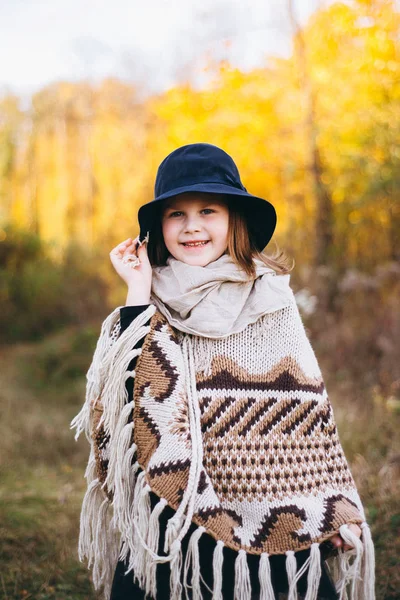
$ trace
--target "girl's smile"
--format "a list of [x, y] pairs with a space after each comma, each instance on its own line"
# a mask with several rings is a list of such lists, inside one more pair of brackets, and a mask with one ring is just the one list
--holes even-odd
[[162, 219], [162, 230], [165, 244], [170, 254], [178, 260], [194, 266], [204, 266], [216, 260], [226, 251], [228, 243], [229, 215], [229, 209], [223, 196], [217, 194], [195, 193], [187, 192], [176, 196], [165, 203]]
[[188, 249], [200, 249], [204, 247], [208, 242], [209, 244], [209, 240], [205, 240], [207, 241], [194, 241], [186, 242], [182, 243], [183, 246]]

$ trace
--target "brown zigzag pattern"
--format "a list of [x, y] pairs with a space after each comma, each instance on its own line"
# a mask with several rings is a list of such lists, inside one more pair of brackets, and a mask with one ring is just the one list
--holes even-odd
[[231, 399], [233, 402], [230, 409], [227, 413], [221, 420], [221, 421], [211, 427], [214, 436], [224, 435], [238, 424], [240, 420], [244, 417], [249, 409], [256, 403], [256, 399], [251, 397], [238, 400], [234, 398]]
[[[356, 494], [338, 439], [324, 384], [312, 354], [307, 352], [304, 356], [298, 351], [297, 341], [293, 340], [293, 353], [277, 359], [281, 349], [268, 348], [258, 363], [258, 351], [254, 347], [254, 364], [239, 352], [235, 361], [230, 355], [228, 342], [211, 344], [208, 350], [209, 369], [202, 370], [202, 354], [195, 354], [197, 388], [204, 450], [202, 470], [197, 487], [195, 523], [203, 526], [216, 539], [220, 539], [231, 549], [245, 548], [247, 552], [276, 554], [309, 546], [310, 542], [328, 538], [328, 531], [321, 531], [322, 526], [334, 531], [344, 522], [360, 522], [360, 513], [347, 497]], [[166, 498], [170, 506], [176, 510], [186, 489], [191, 461], [191, 441], [188, 419], [185, 381], [179, 365], [183, 365], [181, 349], [175, 346], [175, 341], [162, 317], [153, 320], [152, 327], [144, 343], [135, 382], [135, 415], [137, 419], [138, 444], [148, 452], [143, 454], [151, 488]], [[181, 445], [176, 461], [169, 445], [156, 445], [165, 420], [155, 404], [164, 401], [167, 396], [172, 408], [168, 431]], [[297, 506], [296, 498], [300, 495], [312, 496], [313, 504]], [[336, 497], [325, 501], [337, 484]], [[313, 502], [318, 506], [317, 518], [314, 518]], [[189, 436], [186, 444], [182, 434]]]
[[304, 430], [304, 434], [305, 436], [309, 436], [319, 424], [320, 426], [322, 417], [321, 413], [317, 413], [319, 414], [314, 415], [307, 427]]
[[205, 396], [207, 397], [199, 398], [199, 405], [202, 412], [209, 407], [209, 406], [212, 402], [212, 400], [211, 396]]
[[271, 381], [260, 381], [260, 382], [252, 380], [244, 381], [238, 378], [232, 373], [222, 368], [218, 373], [199, 382], [197, 386], [199, 390], [208, 389], [218, 390], [225, 389], [241, 389], [246, 391], [267, 390], [282, 391], [286, 392], [291, 390], [309, 392], [320, 394], [324, 391], [325, 387], [323, 382], [317, 385], [313, 384], [303, 384], [287, 370], [283, 371], [280, 375]]
[[210, 517], [214, 517], [220, 515], [225, 512], [227, 512], [225, 508], [224, 510], [221, 505], [216, 506], [211, 508], [201, 509], [195, 514], [202, 519], [209, 519]]
[[235, 397], [227, 396], [217, 407], [215, 411], [210, 414], [207, 414], [207, 417], [202, 420], [202, 429], [203, 433], [205, 432], [215, 423], [216, 419], [220, 418], [221, 416], [228, 408], [231, 405], [235, 402]]
[[318, 404], [315, 400], [307, 402], [303, 402], [293, 413], [292, 418], [292, 422], [282, 430], [282, 433], [288, 434], [295, 430], [298, 426], [302, 424]]
[[152, 434], [156, 437], [158, 443], [160, 443], [161, 439], [160, 431], [155, 423], [148, 414], [147, 410], [143, 407], [141, 407], [139, 411], [139, 415], [150, 430]]
[[200, 476], [197, 491], [198, 494], [202, 494], [208, 486], [205, 470], [202, 470]]
[[276, 425], [290, 414], [296, 406], [300, 405], [301, 401], [298, 399], [291, 399], [288, 401], [286, 401], [285, 406], [281, 407], [272, 417], [263, 421], [262, 424], [263, 425], [260, 431], [260, 435], [265, 435]]
[[154, 321], [154, 331], [162, 332], [163, 327], [168, 327], [168, 332], [169, 340], [176, 344], [178, 347], [179, 343], [179, 340], [175, 330], [168, 326], [168, 322], [165, 317], [164, 317], [159, 313], [155, 313], [153, 317]]
[[335, 506], [338, 502], [343, 501], [353, 506], [357, 510], [356, 504], [341, 494], [338, 494], [324, 499], [325, 512], [323, 520], [320, 528], [322, 532], [326, 531], [330, 531], [332, 529], [334, 520]]
[[175, 369], [168, 360], [166, 356], [157, 342], [153, 340], [149, 346], [149, 350], [153, 356], [156, 360], [160, 368], [164, 373], [168, 381], [168, 385], [164, 393], [160, 394], [153, 399], [157, 402], [163, 402], [170, 397], [175, 387], [178, 375]]
[[183, 461], [168, 462], [168, 463], [163, 462], [155, 466], [151, 467], [148, 471], [150, 477], [160, 476], [164, 474], [174, 473], [185, 470], [190, 467], [190, 459], [187, 459]]
[[[293, 504], [271, 509], [270, 515], [265, 519], [250, 545], [255, 548], [261, 548], [263, 543], [268, 537], [271, 534], [281, 515], [292, 515], [303, 522], [307, 519], [305, 510]], [[294, 532], [290, 532], [293, 538], [303, 542], [311, 539], [309, 534], [304, 534], [300, 536]], [[239, 537], [234, 540], [240, 543]]]
[[255, 425], [259, 422], [263, 414], [270, 410], [270, 409], [278, 400], [275, 398], [271, 398], [266, 400], [266, 402], [262, 402], [262, 404], [256, 411], [250, 412], [250, 416], [246, 419], [244, 421], [241, 428], [237, 430], [238, 435], [243, 436], [247, 434], [251, 429]]
[[317, 409], [314, 414], [312, 414], [307, 422], [303, 424], [299, 431], [301, 435], [309, 436], [314, 430], [318, 425], [323, 426], [324, 424], [329, 422], [329, 415], [330, 413], [329, 406], [327, 403], [322, 406], [318, 405]]

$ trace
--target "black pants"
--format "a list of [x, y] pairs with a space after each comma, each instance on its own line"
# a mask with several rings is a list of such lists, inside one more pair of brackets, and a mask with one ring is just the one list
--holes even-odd
[[[124, 576], [127, 565], [120, 561], [117, 565], [113, 581], [110, 600], [144, 600], [145, 592], [138, 587], [132, 572]], [[204, 533], [199, 540], [199, 548], [201, 568], [201, 574], [209, 587], [213, 589], [212, 563], [214, 550], [216, 543], [212, 537]], [[288, 582], [286, 572], [286, 555], [275, 555], [270, 557], [272, 583], [277, 599], [279, 593], [288, 593]], [[224, 546], [223, 575], [223, 600], [234, 600], [234, 564], [238, 553]], [[156, 600], [170, 600], [170, 570], [169, 563], [157, 565], [157, 596]], [[322, 568], [318, 599], [323, 600], [337, 600], [338, 597], [323, 560], [321, 557]], [[251, 600], [258, 600], [260, 595], [260, 588], [258, 576], [259, 556], [247, 554], [247, 558], [251, 577], [252, 593]], [[162, 550], [163, 546], [167, 520], [175, 513], [168, 505], [160, 516], [160, 530], [159, 553], [163, 554]], [[189, 538], [197, 527], [193, 522], [182, 543], [183, 564], [185, 559]], [[296, 552], [297, 569], [299, 569], [309, 556], [309, 550]], [[298, 583], [298, 591], [300, 595], [305, 595], [307, 588], [307, 571], [300, 579]], [[202, 596], [204, 600], [212, 600], [212, 595], [201, 582]], [[151, 504], [153, 509], [159, 498], [151, 493]], [[188, 592], [189, 599], [191, 596], [191, 591], [189, 587]], [[191, 575], [189, 570], [189, 582]]]

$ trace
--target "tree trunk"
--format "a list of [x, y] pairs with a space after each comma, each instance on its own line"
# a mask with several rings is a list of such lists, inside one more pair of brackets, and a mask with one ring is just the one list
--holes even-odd
[[294, 34], [294, 57], [297, 63], [299, 71], [299, 84], [303, 96], [305, 108], [306, 171], [309, 176], [315, 208], [315, 221], [314, 230], [315, 234], [313, 258], [313, 267], [322, 274], [323, 283], [318, 291], [320, 303], [325, 310], [332, 310], [336, 291], [336, 285], [334, 273], [334, 224], [333, 203], [329, 190], [323, 181], [323, 173], [324, 169], [317, 141], [317, 129], [315, 113], [315, 93], [307, 64], [306, 47], [303, 33], [296, 19], [292, 0], [288, 0], [288, 11]]

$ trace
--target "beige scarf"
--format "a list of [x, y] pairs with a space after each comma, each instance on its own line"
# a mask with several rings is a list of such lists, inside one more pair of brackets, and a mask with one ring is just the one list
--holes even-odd
[[170, 325], [183, 332], [210, 338], [221, 338], [243, 331], [249, 324], [254, 323], [263, 315], [285, 307], [294, 301], [294, 296], [289, 284], [290, 274], [276, 276], [276, 272], [259, 259], [255, 259], [256, 275], [254, 280], [241, 270], [229, 255], [225, 254], [205, 267], [188, 265], [170, 256], [166, 266], [153, 268], [152, 294], [151, 299], [160, 312], [166, 317]]

